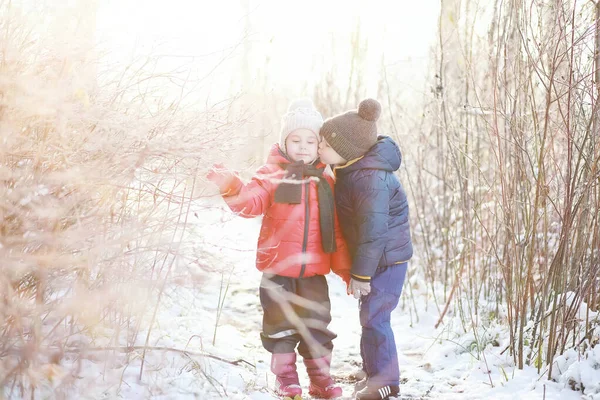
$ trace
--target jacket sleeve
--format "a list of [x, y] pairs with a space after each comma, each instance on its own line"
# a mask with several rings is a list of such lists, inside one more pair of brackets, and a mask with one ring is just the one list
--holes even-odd
[[271, 193], [273, 186], [268, 178], [269, 172], [268, 166], [263, 166], [257, 172], [250, 182], [245, 185], [237, 175], [230, 186], [228, 192], [223, 195], [224, 200], [231, 210], [246, 218], [256, 217], [264, 214], [271, 204]]
[[377, 171], [366, 174], [355, 181], [355, 186], [352, 191], [353, 208], [357, 230], [357, 243], [351, 271], [352, 278], [361, 281], [370, 281], [376, 270], [384, 251], [387, 240], [388, 232], [389, 204], [389, 191], [385, 182], [384, 171]]
[[337, 250], [332, 254], [331, 263], [332, 261], [331, 267], [332, 271], [337, 275], [341, 277], [348, 287], [350, 280], [350, 272], [352, 263], [347, 244], [342, 234], [338, 218], [337, 213], [334, 213], [334, 225], [336, 246]]

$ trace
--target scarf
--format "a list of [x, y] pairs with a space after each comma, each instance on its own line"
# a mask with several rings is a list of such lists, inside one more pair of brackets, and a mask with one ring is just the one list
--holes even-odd
[[[305, 164], [301, 161], [288, 164], [278, 164], [287, 172], [284, 176], [284, 181], [279, 184], [275, 191], [274, 198], [275, 203], [301, 204], [302, 188], [303, 182], [305, 178], [318, 177], [317, 190], [319, 209], [319, 218], [322, 240], [322, 246], [325, 253], [332, 253], [337, 250], [334, 231], [334, 200], [332, 191], [330, 185], [323, 176], [324, 169], [320, 169], [311, 164]], [[308, 193], [305, 201], [309, 202]]]

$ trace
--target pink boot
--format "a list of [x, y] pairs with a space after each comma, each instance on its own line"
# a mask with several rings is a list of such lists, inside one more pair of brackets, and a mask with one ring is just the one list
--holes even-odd
[[330, 375], [330, 371], [331, 355], [330, 355], [316, 359], [303, 359], [310, 379], [309, 394], [314, 397], [326, 399], [336, 398], [342, 396], [342, 391], [341, 387], [337, 386]]
[[302, 391], [296, 369], [296, 353], [273, 353], [271, 361], [271, 370], [276, 376], [275, 388], [278, 394], [285, 397], [293, 398], [297, 395], [301, 395]]

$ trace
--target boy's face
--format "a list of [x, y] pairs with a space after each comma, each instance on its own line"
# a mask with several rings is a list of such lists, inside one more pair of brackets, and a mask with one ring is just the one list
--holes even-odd
[[336, 152], [327, 142], [323, 137], [319, 145], [319, 149], [318, 153], [320, 158], [322, 162], [326, 164], [339, 165], [345, 164], [347, 161]]
[[302, 160], [307, 164], [311, 163], [317, 158], [319, 142], [318, 136], [311, 130], [302, 128], [304, 129], [298, 129], [289, 134], [285, 141], [286, 152], [292, 161], [298, 161]]

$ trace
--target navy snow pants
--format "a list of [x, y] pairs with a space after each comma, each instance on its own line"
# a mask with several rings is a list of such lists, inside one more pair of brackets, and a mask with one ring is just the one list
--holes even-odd
[[314, 359], [329, 355], [333, 347], [332, 340], [338, 336], [327, 328], [331, 320], [331, 309], [328, 286], [325, 276], [319, 275], [306, 278], [293, 278], [276, 275], [263, 274], [260, 290], [260, 299], [263, 310], [263, 325], [261, 335], [262, 344], [266, 350], [272, 353], [293, 353], [298, 346], [298, 354], [307, 359]]
[[408, 263], [403, 263], [377, 269], [376, 273], [371, 279], [371, 291], [369, 295], [362, 297], [359, 303], [360, 322], [362, 327], [361, 346], [361, 355], [363, 359], [363, 367], [368, 377], [367, 385], [375, 387], [381, 387], [387, 385], [399, 385], [400, 372], [399, 371], [397, 351], [393, 332], [391, 326], [391, 314], [398, 304], [406, 275]]

